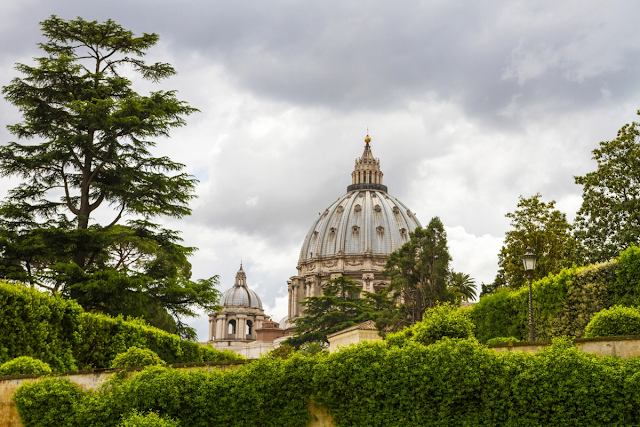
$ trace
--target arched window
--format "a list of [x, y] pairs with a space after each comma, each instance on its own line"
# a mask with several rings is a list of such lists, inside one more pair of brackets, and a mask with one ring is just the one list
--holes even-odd
[[231, 337], [235, 337], [236, 333], [236, 321], [234, 320], [230, 320], [228, 323], [228, 335]]
[[250, 337], [253, 331], [253, 325], [252, 321], [248, 320], [247, 319], [246, 326], [246, 336], [249, 337]]

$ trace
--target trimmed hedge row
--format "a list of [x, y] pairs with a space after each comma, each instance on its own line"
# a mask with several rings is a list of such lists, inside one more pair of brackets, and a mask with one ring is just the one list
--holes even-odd
[[40, 360], [50, 365], [54, 372], [94, 368], [105, 368], [110, 366], [115, 356], [133, 346], [150, 349], [156, 353], [168, 364], [236, 359], [241, 357], [231, 352], [221, 352], [210, 347], [204, 347], [196, 342], [181, 340], [178, 336], [147, 325], [137, 320], [126, 320], [121, 317], [113, 318], [105, 315], [85, 312], [76, 302], [47, 294], [18, 283], [0, 282], [0, 352], [1, 362], [21, 356], [29, 356]]
[[25, 425], [42, 427], [66, 425], [70, 427], [115, 426], [134, 413], [152, 413], [185, 426], [306, 426], [310, 418], [307, 404], [310, 398], [318, 404], [327, 406], [336, 426], [562, 426], [639, 425], [640, 418], [640, 358], [624, 360], [581, 353], [570, 341], [560, 339], [535, 355], [516, 352], [497, 353], [471, 339], [444, 339], [428, 346], [409, 341], [404, 347], [389, 346], [385, 341], [365, 342], [332, 354], [310, 358], [298, 355], [286, 360], [263, 358], [232, 371], [217, 372], [193, 371], [189, 372], [157, 367], [148, 368], [126, 380], [114, 379], [96, 392], [82, 393], [66, 380], [47, 379], [22, 385], [13, 396]]
[[208, 427], [213, 425], [245, 427], [250, 426], [306, 426], [311, 419], [308, 408], [308, 398], [311, 393], [312, 369], [316, 359], [297, 355], [286, 360], [263, 358], [235, 370], [219, 371], [195, 370], [191, 371], [151, 366], [127, 379], [118, 375], [94, 392], [83, 393], [72, 383], [66, 379], [46, 378], [36, 382], [25, 383], [18, 388], [13, 398], [24, 426], [53, 427], [116, 427], [134, 414], [154, 412], [163, 418], [177, 420], [180, 426], [199, 427]]
[[[610, 262], [581, 267], [563, 269], [559, 274], [546, 277], [533, 283], [534, 320], [537, 339], [546, 340], [559, 336], [584, 337], [586, 326], [595, 314], [614, 305], [635, 306], [640, 305], [640, 247], [631, 247], [621, 253], [617, 259]], [[514, 337], [525, 340], [528, 338], [528, 286], [515, 290], [504, 289], [483, 297], [471, 309], [470, 315], [476, 326], [476, 336], [482, 343], [497, 337]]]

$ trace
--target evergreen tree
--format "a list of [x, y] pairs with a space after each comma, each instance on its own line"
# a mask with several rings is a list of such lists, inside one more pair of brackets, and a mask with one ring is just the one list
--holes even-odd
[[575, 220], [576, 228], [575, 235], [580, 242], [582, 251], [586, 260], [591, 263], [608, 261], [618, 256], [619, 252], [629, 247], [640, 243], [640, 123], [633, 122], [622, 127], [614, 140], [601, 142], [599, 148], [592, 150], [593, 158], [597, 163], [597, 169], [582, 176], [575, 176], [575, 183], [583, 186], [583, 202]]
[[[194, 314], [194, 308], [215, 309], [219, 294], [214, 288], [217, 278], [193, 282], [187, 258], [194, 248], [182, 247], [177, 233], [162, 228], [150, 221], [157, 216], [183, 217], [191, 213], [187, 203], [194, 197], [195, 179], [181, 171], [184, 166], [166, 157], [154, 157], [150, 151], [154, 146], [153, 138], [168, 136], [170, 129], [185, 125], [185, 116], [197, 111], [178, 99], [174, 91], [158, 91], [143, 96], [133, 90], [132, 83], [122, 72], [132, 72], [155, 83], [176, 73], [172, 66], [165, 63], [148, 64], [141, 59], [159, 39], [157, 35], [145, 33], [138, 37], [109, 19], [103, 23], [78, 19], [66, 21], [53, 16], [40, 24], [46, 41], [38, 46], [47, 54], [35, 60], [35, 65], [17, 64], [16, 69], [24, 75], [2, 88], [6, 99], [21, 111], [24, 121], [7, 127], [17, 139], [28, 139], [28, 143], [11, 142], [0, 148], [0, 175], [20, 177], [24, 182], [10, 191], [0, 210], [0, 248], [2, 252], [0, 274], [65, 294], [80, 301], [85, 307], [111, 313], [139, 315], [170, 330], [193, 337], [193, 331], [180, 324], [180, 316]], [[113, 215], [104, 225], [95, 220], [97, 212], [103, 218]]]
[[327, 336], [349, 327], [354, 326], [369, 320], [374, 320], [381, 314], [377, 309], [376, 304], [367, 298], [360, 298], [361, 289], [356, 282], [345, 276], [329, 280], [327, 285], [323, 290], [323, 297], [308, 297], [302, 302], [303, 308], [303, 317], [299, 317], [294, 320], [296, 328], [296, 336], [288, 339], [287, 343], [297, 348], [306, 343], [313, 342], [321, 342], [328, 343]]
[[415, 323], [421, 320], [425, 311], [435, 306], [436, 302], [452, 300], [452, 296], [447, 287], [447, 278], [449, 274], [449, 265], [451, 258], [448, 251], [446, 233], [443, 225], [438, 217], [434, 217], [426, 228], [418, 228], [410, 234], [410, 240], [390, 255], [383, 271], [383, 275], [391, 280], [388, 288], [390, 297], [394, 304], [383, 315], [377, 324], [379, 328], [384, 329], [396, 330]]

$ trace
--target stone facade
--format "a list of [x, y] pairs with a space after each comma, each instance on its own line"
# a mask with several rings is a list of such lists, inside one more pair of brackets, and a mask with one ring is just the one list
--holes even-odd
[[236, 277], [234, 286], [225, 292], [221, 299], [222, 311], [209, 315], [209, 340], [215, 348], [222, 349], [227, 348], [235, 350], [257, 340], [257, 331], [263, 327], [263, 322], [269, 319], [265, 316], [261, 301], [257, 294], [248, 288], [245, 273], [241, 265]]
[[396, 198], [387, 193], [387, 187], [383, 185], [383, 174], [380, 169], [380, 160], [373, 157], [370, 145], [370, 139], [367, 135], [363, 155], [357, 159], [346, 194], [338, 199], [318, 217], [308, 233], [302, 247], [297, 267], [297, 274], [288, 280], [288, 319], [285, 327], [290, 331], [292, 325], [290, 320], [303, 315], [301, 303], [306, 297], [321, 296], [328, 280], [341, 276], [347, 276], [357, 282], [364, 291], [375, 292], [389, 283], [380, 275], [389, 254], [400, 247], [409, 240], [409, 234], [421, 225], [414, 213]]
[[329, 352], [332, 353], [339, 350], [342, 347], [357, 343], [364, 341], [377, 340], [381, 340], [382, 338], [379, 334], [374, 321], [368, 321], [363, 323], [343, 330], [330, 335], [327, 337], [329, 341]]

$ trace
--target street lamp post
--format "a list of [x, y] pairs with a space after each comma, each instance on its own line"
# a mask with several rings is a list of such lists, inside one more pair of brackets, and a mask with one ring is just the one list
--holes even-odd
[[537, 257], [532, 251], [530, 247], [527, 247], [527, 252], [522, 256], [525, 272], [527, 272], [529, 281], [529, 341], [531, 342], [535, 341], [535, 334], [533, 316], [532, 293], [532, 273], [535, 268]]

